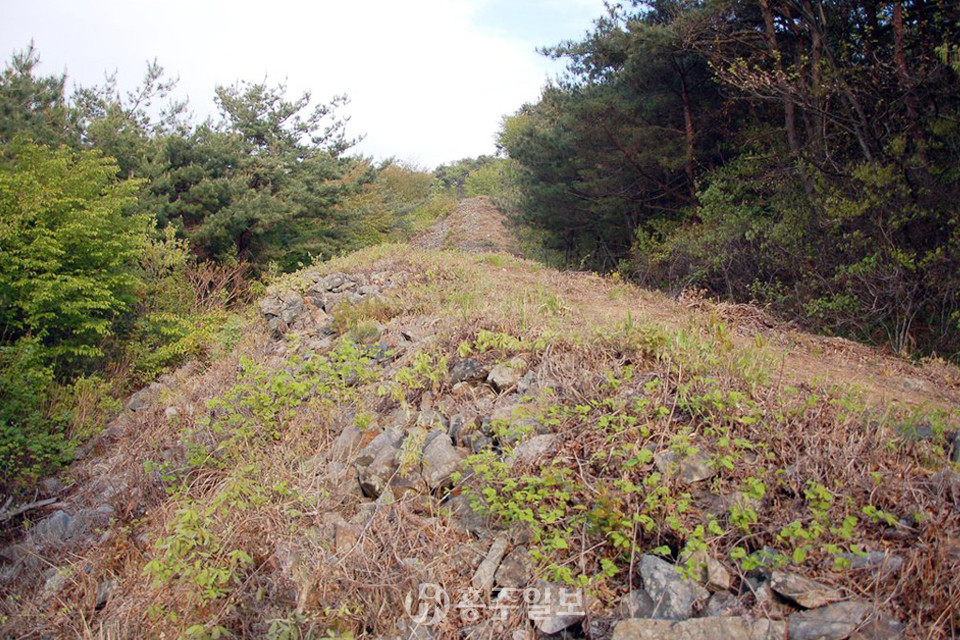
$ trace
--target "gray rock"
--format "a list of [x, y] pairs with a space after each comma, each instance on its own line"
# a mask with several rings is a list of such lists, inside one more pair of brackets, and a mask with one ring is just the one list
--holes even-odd
[[771, 575], [770, 586], [775, 593], [805, 609], [815, 609], [840, 600], [844, 597], [839, 591], [833, 588], [795, 574], [775, 570]]
[[458, 495], [450, 498], [445, 504], [450, 510], [452, 517], [452, 522], [455, 527], [473, 535], [479, 535], [484, 533], [489, 530], [488, 521], [487, 517], [474, 511], [470, 506], [469, 500], [466, 496]]
[[517, 385], [517, 393], [521, 395], [525, 395], [535, 390], [536, 382], [536, 377], [532, 371], [526, 373], [520, 380]]
[[30, 537], [33, 542], [42, 545], [57, 545], [64, 544], [76, 535], [82, 528], [82, 523], [72, 516], [64, 511], [58, 510], [50, 516], [39, 522], [30, 530]]
[[111, 579], [99, 583], [97, 587], [97, 593], [95, 607], [96, 610], [100, 610], [106, 605], [117, 586], [117, 581]]
[[269, 318], [272, 317], [279, 317], [283, 308], [283, 301], [280, 295], [273, 293], [268, 293], [268, 295], [259, 301], [258, 305], [262, 315]]
[[359, 467], [371, 464], [373, 461], [383, 449], [389, 449], [394, 450], [399, 449], [401, 443], [403, 439], [403, 433], [396, 429], [388, 428], [383, 431], [379, 434], [365, 446], [361, 450], [354, 461], [354, 464]]
[[[535, 626], [540, 633], [546, 635], [556, 634], [579, 622], [585, 618], [585, 605], [582, 591], [578, 591], [561, 585], [538, 581], [540, 599], [534, 606], [528, 606], [528, 618], [533, 621]], [[573, 596], [569, 601], [565, 601], [565, 597]]]
[[726, 617], [736, 615], [740, 607], [739, 600], [732, 594], [726, 591], [719, 591], [711, 596], [703, 612], [703, 617]]
[[755, 620], [738, 617], [694, 619], [676, 622], [636, 618], [622, 621], [615, 627], [612, 640], [783, 640], [787, 631], [783, 622], [773, 621], [763, 619]]
[[406, 476], [398, 473], [390, 477], [389, 482], [389, 487], [393, 496], [397, 499], [413, 495], [418, 495], [426, 493], [427, 488], [422, 478], [417, 474], [410, 474]]
[[129, 399], [127, 405], [128, 409], [135, 412], [144, 410], [149, 407], [152, 399], [152, 391], [148, 388], [144, 388], [132, 394]]
[[361, 286], [357, 289], [357, 293], [365, 298], [379, 296], [381, 292], [380, 287], [376, 285], [365, 285]]
[[789, 632], [789, 640], [841, 640], [856, 632], [865, 638], [888, 640], [895, 640], [903, 635], [903, 625], [882, 613], [876, 611], [871, 604], [861, 601], [839, 602], [823, 607], [793, 614], [788, 618]]
[[849, 564], [847, 570], [856, 571], [867, 571], [885, 577], [897, 574], [902, 568], [904, 561], [902, 557], [898, 555], [881, 552], [870, 552], [865, 555], [859, 555], [851, 553], [841, 553], [838, 557], [845, 559]]
[[511, 465], [532, 463], [554, 453], [559, 447], [561, 443], [560, 437], [555, 434], [545, 434], [526, 439], [515, 448], [507, 463]]
[[659, 619], [682, 620], [692, 617], [695, 604], [707, 600], [710, 595], [708, 591], [693, 581], [685, 578], [679, 573], [676, 566], [652, 555], [642, 555], [640, 565], [640, 571], [645, 589], [655, 604], [654, 617]]
[[452, 385], [462, 382], [480, 382], [486, 379], [490, 372], [477, 361], [472, 359], [465, 359], [453, 364], [450, 368], [450, 380]]
[[165, 418], [168, 423], [174, 423], [178, 422], [180, 415], [180, 411], [178, 407], [174, 406], [171, 406], [166, 408], [164, 412]]
[[292, 323], [302, 315], [306, 310], [304, 298], [294, 291], [288, 291], [282, 296], [283, 304], [279, 317], [288, 325]]
[[526, 587], [533, 575], [533, 564], [530, 558], [528, 549], [524, 546], [518, 546], [513, 549], [503, 560], [495, 575], [495, 584], [501, 587], [516, 589]]
[[399, 447], [383, 446], [378, 448], [375, 456], [368, 465], [357, 467], [359, 483], [364, 495], [371, 498], [378, 498], [390, 482], [396, 476], [398, 469], [397, 455], [400, 451]]
[[487, 382], [497, 391], [501, 393], [516, 386], [526, 371], [527, 365], [523, 358], [515, 357], [506, 363], [502, 363], [495, 366], [490, 372], [487, 377]]
[[327, 464], [327, 470], [323, 480], [324, 485], [330, 490], [332, 494], [341, 497], [349, 497], [362, 498], [364, 495], [360, 486], [356, 469], [352, 466], [340, 461], [333, 461]]
[[753, 594], [757, 606], [761, 608], [766, 616], [772, 619], [782, 619], [796, 612], [798, 607], [782, 598], [771, 589], [769, 581], [760, 581], [748, 577], [747, 582]]
[[437, 436], [433, 437], [424, 450], [422, 460], [422, 475], [428, 487], [432, 490], [448, 485], [451, 480], [451, 474], [457, 470], [460, 464], [460, 457], [449, 436], [441, 431]]
[[714, 591], [726, 591], [730, 589], [732, 580], [730, 574], [722, 564], [711, 556], [705, 550], [701, 550], [684, 559], [685, 563], [693, 562], [698, 572], [698, 578], [701, 584]]
[[288, 326], [278, 317], [271, 317], [267, 323], [271, 337], [275, 340], [280, 340], [286, 332]]
[[350, 459], [359, 452], [364, 438], [364, 432], [353, 424], [343, 429], [330, 447], [329, 452], [329, 459], [332, 461], [345, 461]]
[[485, 557], [479, 566], [472, 578], [472, 586], [484, 593], [489, 593], [493, 586], [496, 572], [503, 558], [507, 548], [508, 542], [506, 538], [502, 536], [498, 536], [493, 542]]
[[50, 476], [41, 480], [39, 484], [40, 485], [40, 489], [43, 495], [50, 496], [61, 493], [65, 488], [64, 484], [55, 476]]
[[54, 597], [68, 584], [72, 575], [72, 570], [68, 567], [62, 567], [58, 568], [53, 568], [44, 573], [46, 578], [42, 591], [41, 598], [46, 599]]
[[653, 617], [656, 606], [649, 594], [644, 589], [632, 589], [630, 593], [625, 595], [620, 599], [619, 608], [620, 617], [625, 618], [649, 618]]
[[673, 451], [664, 451], [655, 455], [654, 462], [657, 469], [665, 476], [678, 479], [682, 484], [692, 484], [712, 478], [717, 473], [708, 464], [709, 458], [697, 452], [680, 458]]

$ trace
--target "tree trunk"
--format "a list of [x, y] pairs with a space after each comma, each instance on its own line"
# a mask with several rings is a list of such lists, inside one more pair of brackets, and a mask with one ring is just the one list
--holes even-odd
[[685, 169], [689, 183], [690, 196], [694, 203], [697, 203], [694, 160], [694, 148], [695, 132], [692, 107], [685, 74], [681, 72], [680, 77], [682, 92], [682, 98], [685, 128]]
[[[784, 124], [789, 147], [794, 160], [798, 165], [798, 170], [805, 189], [809, 195], [813, 193], [813, 188], [799, 164], [801, 153], [796, 122], [796, 105], [789, 96], [783, 95], [783, 99], [785, 113]], [[774, 60], [775, 70], [777, 77], [777, 82], [781, 82], [784, 76], [782, 54], [777, 39], [773, 13], [769, 0], [760, 0], [760, 5], [765, 27], [765, 34], [770, 52]]]
[[908, 122], [907, 129], [918, 155], [922, 162], [926, 164], [925, 146], [922, 133], [919, 124], [919, 119], [915, 96], [909, 74], [904, 51], [904, 41], [905, 37], [904, 30], [902, 0], [895, 0], [893, 7], [893, 22], [895, 53], [895, 60], [898, 78], [902, 89], [905, 93], [905, 99]]

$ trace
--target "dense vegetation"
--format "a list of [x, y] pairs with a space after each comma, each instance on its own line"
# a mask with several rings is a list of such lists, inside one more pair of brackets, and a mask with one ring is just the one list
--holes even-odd
[[426, 171], [390, 160], [379, 163], [348, 152], [356, 141], [346, 136], [346, 119], [337, 115], [346, 97], [315, 106], [308, 93], [291, 99], [282, 85], [240, 83], [215, 89], [220, 119], [195, 123], [173, 95], [175, 84], [156, 63], [148, 65], [140, 87], [123, 94], [112, 77], [102, 86], [78, 88], [68, 97], [65, 77], [36, 74], [39, 57], [32, 47], [13, 56], [0, 80], [0, 490], [27, 483], [69, 457], [72, 447], [96, 431], [117, 406], [118, 398], [185, 360], [229, 346], [237, 338], [243, 310], [235, 304], [250, 297], [252, 284], [323, 258], [384, 241], [406, 238], [453, 206], [456, 191]]
[[545, 52], [568, 62], [568, 73], [504, 123], [499, 142], [515, 163], [522, 192], [518, 217], [545, 232], [549, 246], [571, 265], [626, 272], [641, 282], [677, 290], [690, 286], [737, 301], [756, 301], [812, 326], [889, 345], [898, 352], [934, 353], [955, 358], [960, 348], [960, 227], [960, 77], [956, 72], [960, 11], [955, 3], [902, 0], [896, 2], [780, 0], [665, 0], [612, 9], [582, 41], [564, 43]]

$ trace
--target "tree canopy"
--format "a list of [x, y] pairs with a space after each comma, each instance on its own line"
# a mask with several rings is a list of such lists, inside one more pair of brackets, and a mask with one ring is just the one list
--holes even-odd
[[675, 289], [694, 285], [733, 299], [759, 301], [815, 326], [889, 343], [899, 350], [920, 347], [956, 355], [960, 342], [957, 325], [960, 248], [957, 225], [960, 188], [960, 81], [948, 63], [960, 37], [958, 8], [951, 3], [781, 0], [663, 0], [612, 7], [583, 40], [556, 45], [545, 53], [568, 62], [566, 76], [546, 88], [539, 102], [525, 106], [504, 122], [499, 144], [518, 164], [522, 195], [518, 217], [547, 233], [548, 242], [571, 262], [603, 269], [618, 268], [645, 282]]

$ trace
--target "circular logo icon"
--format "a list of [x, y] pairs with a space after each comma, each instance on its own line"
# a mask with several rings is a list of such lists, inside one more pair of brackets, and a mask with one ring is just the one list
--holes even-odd
[[404, 601], [404, 607], [407, 614], [414, 623], [422, 627], [429, 627], [443, 620], [447, 614], [450, 606], [450, 600], [445, 590], [440, 585], [429, 583], [419, 585], [416, 599], [409, 592]]

